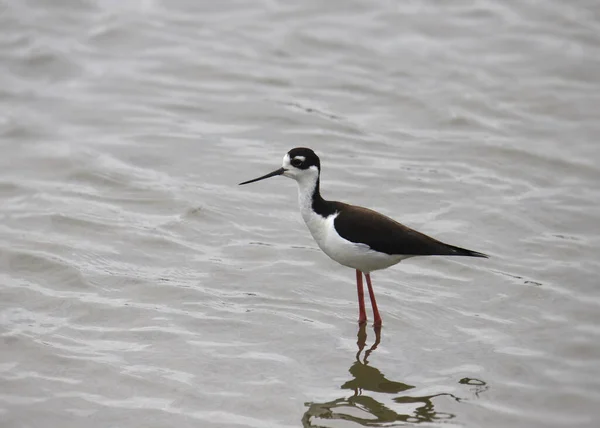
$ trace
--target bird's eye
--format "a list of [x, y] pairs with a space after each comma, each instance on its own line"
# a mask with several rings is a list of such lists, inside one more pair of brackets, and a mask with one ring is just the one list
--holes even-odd
[[291, 160], [291, 165], [293, 165], [295, 167], [300, 167], [302, 165], [303, 161], [301, 159], [295, 158]]

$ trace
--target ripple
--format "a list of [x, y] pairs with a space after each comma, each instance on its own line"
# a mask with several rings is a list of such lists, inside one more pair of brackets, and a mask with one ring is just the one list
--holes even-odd
[[[311, 426], [417, 424], [463, 426], [591, 426], [600, 403], [597, 274], [599, 191], [597, 96], [599, 44], [594, 2], [494, 2], [483, 0], [473, 3], [405, 2], [400, 10], [390, 2], [296, 3], [238, 1], [226, 8], [221, 3], [99, 0], [52, 3], [31, 0], [0, 5], [0, 49], [4, 73], [0, 88], [0, 344], [0, 377], [4, 386], [0, 406], [4, 425], [110, 425]], [[489, 260], [412, 259], [372, 276], [385, 324], [380, 337], [356, 328], [356, 292], [352, 270], [335, 265], [316, 246], [297, 212], [296, 185], [282, 178], [238, 188], [239, 182], [277, 168], [284, 153], [293, 146], [312, 146], [323, 159], [322, 191], [326, 197], [372, 207], [437, 238], [493, 255]]]

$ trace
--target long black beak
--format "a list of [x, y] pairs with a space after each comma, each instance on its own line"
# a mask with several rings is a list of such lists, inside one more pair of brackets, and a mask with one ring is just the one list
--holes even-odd
[[286, 171], [283, 167], [279, 169], [263, 176], [258, 178], [247, 181], [240, 183], [239, 184], [239, 185], [243, 185], [251, 183], [258, 181], [275, 176], [280, 175], [281, 175]]

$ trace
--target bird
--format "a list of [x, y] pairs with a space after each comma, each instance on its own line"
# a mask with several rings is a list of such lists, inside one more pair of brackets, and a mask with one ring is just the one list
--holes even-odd
[[371, 272], [388, 268], [406, 259], [417, 256], [460, 256], [488, 258], [486, 254], [447, 244], [410, 228], [385, 215], [370, 209], [337, 201], [325, 200], [320, 194], [321, 160], [311, 148], [298, 147], [290, 150], [284, 156], [281, 168], [257, 178], [239, 183], [245, 185], [276, 176], [283, 176], [295, 180], [298, 187], [298, 202], [301, 215], [312, 236], [322, 251], [337, 263], [355, 269], [359, 310], [359, 325], [367, 322], [362, 276], [365, 276], [372, 309], [375, 327], [381, 327], [382, 321], [378, 308], [370, 276]]

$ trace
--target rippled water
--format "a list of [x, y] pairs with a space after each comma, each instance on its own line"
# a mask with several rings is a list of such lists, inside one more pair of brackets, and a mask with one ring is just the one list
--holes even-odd
[[[198, 427], [393, 426], [417, 424], [470, 427], [593, 427], [600, 416], [600, 228], [600, 119], [600, 9], [596, 1], [325, 1], [293, 1], [93, 0], [84, 1], [0, 0], [0, 420], [2, 427]], [[299, 145], [315, 148], [323, 160], [323, 196], [372, 207], [439, 239], [492, 255], [491, 260], [417, 258], [372, 275], [385, 325], [379, 338], [370, 327], [358, 331], [354, 271], [334, 264], [316, 248], [297, 211], [295, 183], [282, 177], [240, 188], [235, 184], [276, 169], [286, 150]]]

